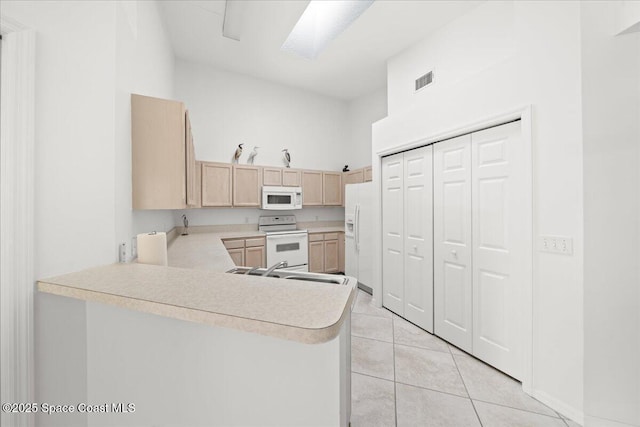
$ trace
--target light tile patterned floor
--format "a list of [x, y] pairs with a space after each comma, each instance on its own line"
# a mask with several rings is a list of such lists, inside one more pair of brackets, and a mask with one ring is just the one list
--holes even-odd
[[388, 311], [373, 306], [369, 295], [359, 290], [352, 316], [352, 411], [351, 426], [356, 427], [392, 426], [511, 427], [574, 427], [578, 425], [522, 392], [520, 383]]

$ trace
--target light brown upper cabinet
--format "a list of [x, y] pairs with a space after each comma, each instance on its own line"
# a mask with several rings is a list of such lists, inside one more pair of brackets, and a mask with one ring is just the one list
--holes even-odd
[[[342, 172], [323, 172], [323, 206], [342, 206], [342, 194], [343, 190], [342, 185]], [[304, 196], [304, 190], [303, 192], [303, 198]]]
[[364, 182], [368, 182], [372, 181], [372, 166], [369, 166], [364, 168]]
[[202, 162], [196, 160], [195, 164], [196, 170], [195, 186], [196, 190], [195, 195], [195, 203], [193, 208], [202, 208]]
[[314, 171], [304, 170], [302, 173], [302, 184], [303, 202], [303, 206], [323, 206], [323, 171]]
[[244, 165], [233, 165], [233, 205], [241, 207], [261, 207], [261, 202], [262, 171], [260, 167]]
[[196, 179], [195, 160], [190, 126], [184, 104], [181, 102], [132, 94], [131, 99], [132, 157], [132, 201], [133, 209], [181, 209], [195, 204]]
[[196, 170], [197, 168], [195, 156], [195, 151], [191, 126], [188, 109], [185, 113], [186, 148], [186, 164], [187, 202], [187, 206], [193, 207], [197, 206], [197, 195], [198, 191], [197, 180], [197, 174]]
[[364, 182], [364, 170], [362, 169], [356, 169], [358, 170], [349, 171], [344, 173], [344, 182], [345, 184], [360, 183]]
[[287, 168], [282, 168], [282, 186], [301, 186], [301, 171]]
[[268, 186], [279, 186], [283, 185], [282, 180], [283, 176], [283, 172], [281, 168], [263, 167], [263, 185]]
[[202, 192], [201, 196], [203, 207], [229, 207], [233, 206], [232, 191], [233, 169], [231, 164], [224, 163], [202, 162], [201, 180]]

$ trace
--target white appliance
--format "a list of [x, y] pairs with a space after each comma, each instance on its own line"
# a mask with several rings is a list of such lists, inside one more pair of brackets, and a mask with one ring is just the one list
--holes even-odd
[[359, 287], [371, 293], [373, 275], [372, 255], [373, 237], [372, 233], [373, 221], [372, 215], [373, 189], [371, 182], [356, 184], [347, 184], [345, 190], [345, 275], [357, 278]]
[[262, 199], [261, 208], [265, 210], [289, 210], [302, 209], [302, 187], [270, 186], [262, 186]]
[[272, 266], [281, 262], [286, 262], [287, 266], [279, 269], [308, 272], [308, 234], [307, 230], [297, 230], [297, 225], [295, 216], [291, 215], [284, 215], [282, 216], [261, 216], [259, 219], [259, 230], [266, 232], [266, 260], [267, 266]]

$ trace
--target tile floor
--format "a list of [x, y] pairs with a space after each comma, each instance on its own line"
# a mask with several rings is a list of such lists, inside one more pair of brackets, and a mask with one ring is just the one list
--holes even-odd
[[518, 382], [388, 311], [372, 305], [370, 295], [359, 291], [352, 315], [352, 410], [351, 427], [395, 426], [512, 427], [519, 426], [526, 427], [574, 427], [579, 425], [522, 392]]

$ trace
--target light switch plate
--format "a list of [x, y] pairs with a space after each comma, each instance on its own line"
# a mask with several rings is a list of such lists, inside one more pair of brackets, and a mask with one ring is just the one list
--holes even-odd
[[567, 255], [573, 255], [573, 238], [566, 236], [543, 235], [539, 237], [539, 247], [540, 251], [545, 252], [562, 254]]

